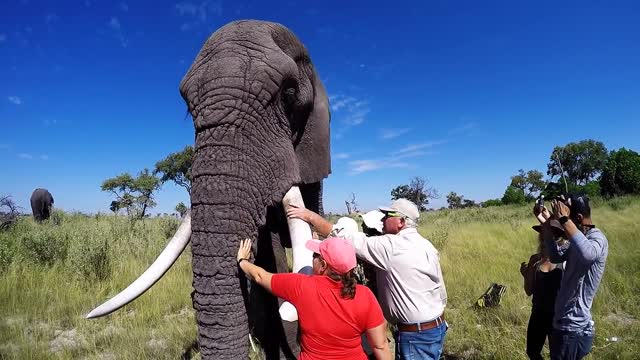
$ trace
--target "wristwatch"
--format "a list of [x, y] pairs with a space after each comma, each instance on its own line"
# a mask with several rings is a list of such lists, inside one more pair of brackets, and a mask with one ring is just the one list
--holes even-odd
[[242, 258], [238, 260], [237, 259], [237, 263], [239, 266], [241, 262], [244, 261], [248, 261], [248, 259], [246, 258]]
[[567, 216], [561, 216], [558, 220], [562, 226], [563, 225], [569, 220], [569, 217]]

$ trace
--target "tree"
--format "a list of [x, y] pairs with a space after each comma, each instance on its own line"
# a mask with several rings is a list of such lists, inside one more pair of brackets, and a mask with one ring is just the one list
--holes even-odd
[[164, 159], [155, 164], [154, 176], [161, 172], [162, 174], [160, 181], [163, 185], [168, 180], [174, 181], [177, 185], [185, 188], [190, 195], [192, 182], [191, 169], [193, 160], [194, 150], [193, 146], [186, 146], [181, 152], [171, 153]]
[[595, 178], [602, 172], [606, 163], [608, 156], [607, 150], [603, 143], [595, 140], [584, 140], [577, 143], [570, 143], [562, 147], [556, 146], [551, 154], [547, 172], [551, 177], [560, 176], [564, 175], [568, 183], [576, 185], [583, 185]]
[[640, 194], [640, 154], [634, 151], [622, 148], [616, 151], [612, 151], [604, 168], [600, 181], [601, 190], [603, 195], [608, 196], [616, 196], [628, 194]]
[[464, 195], [459, 195], [455, 192], [450, 192], [447, 196], [447, 202], [450, 209], [459, 209], [472, 207], [476, 207], [479, 205], [475, 201], [468, 199], [464, 199]]
[[456, 192], [450, 192], [446, 197], [449, 209], [453, 209], [462, 208], [462, 204], [463, 196], [458, 195]]
[[181, 202], [176, 205], [175, 209], [180, 215], [180, 217], [184, 217], [188, 210], [188, 207], [182, 202]]
[[345, 204], [347, 209], [347, 213], [350, 214], [351, 214], [358, 211], [358, 206], [355, 193], [352, 193], [351, 195], [351, 199], [349, 200], [345, 200]]
[[140, 172], [135, 179], [129, 173], [124, 173], [116, 177], [105, 180], [101, 186], [101, 190], [113, 193], [117, 199], [111, 202], [110, 209], [116, 213], [120, 209], [126, 209], [127, 215], [142, 219], [146, 214], [147, 210], [154, 207], [156, 204], [153, 198], [153, 192], [159, 188], [160, 184], [160, 180], [152, 174], [147, 168]]
[[16, 205], [11, 196], [0, 196], [0, 230], [4, 230], [8, 229], [17, 221], [20, 211], [20, 207]]
[[430, 199], [436, 199], [440, 197], [436, 189], [428, 186], [428, 181], [421, 177], [414, 177], [411, 181], [409, 185], [401, 185], [393, 189], [391, 193], [392, 200], [403, 198], [407, 199], [415, 203], [418, 207], [420, 211], [425, 211]]
[[527, 199], [532, 199], [536, 198], [539, 193], [546, 187], [546, 183], [543, 179], [544, 176], [543, 173], [537, 170], [530, 170], [526, 172], [522, 169], [519, 169], [517, 174], [511, 177], [511, 182], [510, 186], [520, 189]]
[[523, 204], [527, 202], [527, 199], [522, 190], [510, 185], [506, 189], [502, 199], [503, 204]]

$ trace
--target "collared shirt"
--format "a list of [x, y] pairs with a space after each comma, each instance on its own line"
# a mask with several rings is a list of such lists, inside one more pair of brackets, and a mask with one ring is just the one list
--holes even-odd
[[440, 265], [438, 252], [433, 245], [419, 234], [415, 228], [405, 228], [397, 234], [387, 234], [379, 236], [369, 237], [360, 232], [344, 234], [345, 238], [350, 239], [355, 247], [357, 256], [375, 266], [379, 301], [386, 319], [392, 323], [413, 323], [430, 321], [442, 314], [446, 305], [447, 296]]
[[566, 261], [565, 270], [555, 304], [555, 311], [553, 323], [554, 328], [559, 330], [575, 332], [583, 330], [591, 324], [592, 320], [590, 312], [593, 300], [602, 278], [608, 253], [608, 241], [603, 233], [598, 228], [592, 228], [587, 231], [586, 235], [579, 231], [571, 237], [565, 246], [557, 246], [553, 240], [547, 239], [547, 246], [550, 250], [550, 261], [555, 262]]

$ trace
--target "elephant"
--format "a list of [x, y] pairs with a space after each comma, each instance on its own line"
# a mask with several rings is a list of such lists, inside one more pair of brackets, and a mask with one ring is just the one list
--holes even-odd
[[[293, 359], [299, 353], [297, 321], [282, 321], [278, 309], [282, 302], [258, 286], [250, 286], [239, 272], [235, 257], [241, 238], [253, 239], [256, 264], [272, 272], [288, 272], [284, 247], [293, 247], [295, 271], [305, 272], [307, 267], [295, 264], [300, 252], [300, 239], [311, 239], [310, 226], [286, 218], [284, 210], [292, 187], [299, 189], [300, 202], [313, 211], [322, 213], [322, 182], [331, 172], [329, 119], [329, 102], [325, 89], [305, 47], [291, 31], [281, 24], [252, 20], [230, 22], [209, 37], [180, 83], [180, 92], [192, 117], [195, 130], [195, 142], [192, 169], [191, 210], [165, 250], [143, 275], [125, 290], [86, 316], [90, 318], [105, 315], [134, 299], [151, 286], [167, 270], [163, 256], [177, 258], [188, 241], [183, 238], [190, 236], [192, 245], [193, 290], [192, 300], [198, 326], [198, 342], [201, 355], [206, 359], [248, 359], [250, 332], [257, 338], [268, 359], [282, 358]], [[304, 258], [312, 259], [310, 252]]]
[[51, 215], [52, 209], [54, 202], [54, 198], [48, 190], [41, 188], [36, 188], [32, 193], [30, 200], [30, 202], [34, 219], [38, 222], [41, 222], [48, 219]]

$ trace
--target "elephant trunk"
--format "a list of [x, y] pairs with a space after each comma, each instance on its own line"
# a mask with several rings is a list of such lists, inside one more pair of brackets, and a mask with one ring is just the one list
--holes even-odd
[[[196, 132], [196, 149], [192, 168], [193, 184], [191, 196], [192, 208], [193, 304], [197, 314], [200, 350], [203, 358], [228, 359], [247, 358], [249, 330], [247, 312], [243, 290], [247, 288], [241, 284], [236, 261], [236, 253], [241, 239], [250, 238], [254, 240], [254, 252], [257, 248], [259, 228], [266, 223], [267, 207], [279, 203], [285, 192], [293, 183], [295, 179], [281, 179], [274, 175], [271, 169], [287, 165], [273, 163], [278, 157], [264, 158], [264, 151], [254, 147], [242, 148], [231, 144], [240, 144], [250, 141], [242, 135], [242, 131], [217, 126]], [[216, 138], [216, 145], [210, 145], [211, 137]]]

